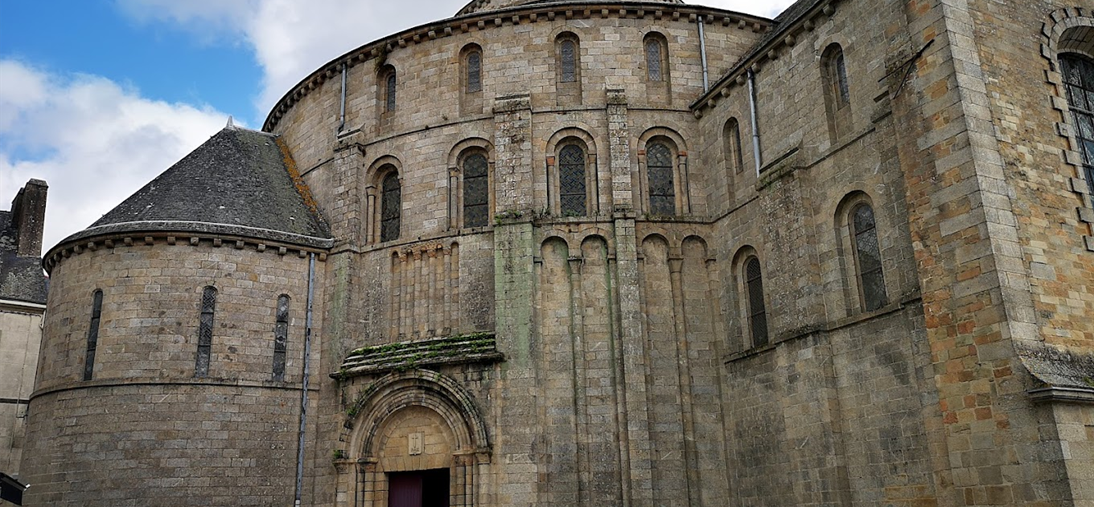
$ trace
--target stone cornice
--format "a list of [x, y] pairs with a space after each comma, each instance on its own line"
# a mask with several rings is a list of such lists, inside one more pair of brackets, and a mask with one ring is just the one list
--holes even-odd
[[244, 230], [208, 230], [200, 233], [193, 230], [151, 229], [142, 231], [129, 231], [70, 237], [50, 250], [43, 258], [42, 265], [48, 274], [61, 262], [69, 257], [102, 248], [115, 248], [131, 246], [135, 244], [153, 245], [159, 242], [173, 245], [210, 246], [216, 248], [233, 248], [238, 250], [252, 248], [259, 252], [269, 252], [287, 256], [291, 251], [302, 258], [311, 253], [317, 254], [320, 261], [325, 261], [334, 240], [326, 240], [332, 244], [316, 245], [303, 245], [297, 242], [279, 241], [238, 234]]
[[1094, 404], [1094, 388], [1045, 387], [1028, 391], [1030, 398], [1036, 402], [1064, 402], [1073, 403]]
[[561, 2], [557, 3], [524, 5], [451, 18], [414, 27], [367, 44], [349, 52], [325, 64], [294, 87], [277, 102], [265, 120], [263, 130], [272, 131], [283, 117], [294, 105], [328, 80], [340, 75], [343, 64], [351, 67], [385, 56], [393, 50], [458, 34], [484, 30], [488, 28], [555, 20], [560, 17], [565, 19], [616, 18], [638, 19], [642, 18], [696, 21], [701, 15], [707, 23], [721, 22], [725, 26], [736, 25], [742, 29], [764, 32], [772, 26], [772, 21], [762, 17], [707, 7], [679, 4], [639, 2]]
[[38, 303], [8, 299], [0, 299], [0, 312], [9, 313], [14, 313], [30, 315], [42, 315], [46, 309], [46, 305]]

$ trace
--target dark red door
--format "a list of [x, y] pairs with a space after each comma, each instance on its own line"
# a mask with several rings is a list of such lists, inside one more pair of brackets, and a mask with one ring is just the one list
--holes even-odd
[[430, 471], [389, 473], [389, 507], [449, 507], [449, 469], [439, 469]]

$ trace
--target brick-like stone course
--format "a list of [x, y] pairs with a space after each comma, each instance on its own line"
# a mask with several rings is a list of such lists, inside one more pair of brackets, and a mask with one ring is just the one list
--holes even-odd
[[[1069, 385], [1067, 402], [1029, 392], [1056, 388], [1021, 351], [1051, 349], [1083, 357], [1091, 353], [1092, 275], [1084, 195], [1074, 191], [1074, 157], [1050, 50], [1063, 27], [1094, 26], [1090, 12], [1055, 0], [1043, 4], [846, 0], [799, 3], [778, 27], [687, 6], [532, 5], [497, 15], [485, 12], [393, 36], [348, 54], [347, 125], [338, 132], [340, 80], [311, 78], [276, 108], [268, 125], [291, 149], [337, 240], [318, 273], [315, 390], [304, 482], [314, 506], [386, 505], [388, 472], [449, 468], [453, 506], [630, 505], [637, 507], [700, 505], [1084, 505], [1092, 499], [1088, 386]], [[156, 242], [75, 252], [55, 267], [38, 400], [57, 420], [34, 430], [64, 437], [40, 447], [41, 457], [77, 452], [76, 465], [54, 473], [37, 464], [49, 500], [74, 503], [80, 497], [65, 479], [90, 487], [86, 458], [127, 460], [125, 448], [161, 438], [132, 412], [118, 417], [110, 404], [90, 404], [78, 392], [111, 389], [111, 404], [140, 407], [174, 390], [192, 393], [204, 412], [177, 422], [203, 447], [226, 442], [208, 454], [156, 452], [152, 472], [121, 467], [146, 484], [182, 491], [173, 481], [179, 470], [222, 466], [249, 496], [280, 499], [286, 485], [256, 478], [289, 476], [280, 450], [249, 447], [275, 424], [295, 417], [301, 366], [297, 324], [291, 325], [289, 383], [268, 383], [274, 303], [281, 292], [303, 303], [308, 260], [298, 255]], [[397, 343], [421, 352], [443, 339], [493, 332], [497, 354], [454, 358], [421, 368], [413, 359], [379, 368], [340, 372], [344, 359], [362, 346], [380, 353]], [[490, 225], [462, 227], [460, 159], [467, 147], [487, 151], [491, 178]], [[874, 306], [862, 286], [852, 211], [862, 204], [873, 209], [886, 299]], [[557, 153], [569, 142], [587, 150], [588, 216], [561, 216]], [[200, 288], [213, 282], [220, 290], [210, 382], [191, 380]], [[675, 215], [652, 215], [645, 148], [655, 140], [673, 145]], [[400, 237], [379, 242], [379, 180], [388, 164], [397, 168], [401, 186]], [[94, 382], [79, 384], [90, 293], [104, 289], [103, 331]], [[744, 264], [754, 256], [761, 264], [769, 343], [752, 336]], [[829, 111], [823, 57], [834, 43], [842, 48], [848, 83], [848, 109]], [[555, 40], [566, 31], [580, 39], [578, 84], [556, 83]], [[471, 43], [483, 49], [483, 91], [471, 99], [460, 91], [460, 52]], [[641, 40], [654, 31], [668, 42], [667, 82], [647, 83]], [[377, 89], [379, 62], [398, 71], [397, 108], [384, 114]], [[704, 92], [695, 15], [704, 15], [709, 72], [716, 88]], [[724, 126], [734, 118], [739, 126], [742, 168], [727, 158]], [[93, 424], [116, 420], [127, 436], [108, 445]], [[254, 416], [250, 408], [270, 399], [287, 403]], [[757, 126], [752, 125], [748, 75], [754, 78]], [[109, 488], [84, 497], [106, 503]], [[420, 434], [422, 454], [408, 451]]]

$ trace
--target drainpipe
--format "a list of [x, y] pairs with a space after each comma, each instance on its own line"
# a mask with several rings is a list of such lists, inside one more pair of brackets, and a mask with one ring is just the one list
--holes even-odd
[[309, 363], [313, 317], [313, 307], [315, 276], [315, 254], [311, 253], [309, 258], [307, 295], [304, 350], [300, 421], [298, 436], [298, 450], [294, 507], [301, 507], [303, 485], [303, 471], [305, 451], [305, 435], [307, 416], [309, 376]]
[[706, 51], [704, 25], [704, 16], [697, 16], [698, 31], [699, 35], [701, 60], [703, 79], [703, 87], [704, 93], [709, 91], [709, 85], [708, 68]]
[[342, 66], [341, 81], [340, 108], [340, 120], [338, 128], [338, 132], [340, 133], [344, 130], [345, 124], [346, 99], [347, 91], [346, 89], [347, 85], [347, 76], [348, 66], [344, 62]]
[[750, 68], [747, 73], [748, 79], [748, 86], [750, 102], [750, 111], [753, 142], [753, 150], [754, 154], [756, 175], [759, 177], [761, 171], [762, 163], [760, 147], [760, 135], [758, 125], [757, 108], [755, 86], [755, 74]]

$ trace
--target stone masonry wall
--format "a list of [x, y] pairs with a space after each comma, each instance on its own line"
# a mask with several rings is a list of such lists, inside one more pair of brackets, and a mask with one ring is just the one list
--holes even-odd
[[35, 368], [37, 361], [41, 336], [42, 309], [17, 303], [13, 305], [4, 304], [0, 309], [0, 386], [4, 386], [0, 393], [0, 470], [14, 477], [19, 477], [21, 457], [24, 445], [25, 426], [28, 399], [33, 391]]
[[[762, 58], [754, 68], [762, 164], [758, 175], [755, 167], [747, 82], [739, 80], [719, 95], [716, 107], [703, 109], [698, 165], [708, 169], [706, 191], [713, 206], [715, 246], [726, 331], [723, 397], [733, 505], [933, 505], [938, 499], [934, 472], [940, 460], [932, 440], [940, 415], [931, 393], [934, 381], [907, 218], [904, 181], [896, 147], [900, 130], [888, 112], [888, 91], [878, 83], [890, 71], [888, 58], [900, 52], [904, 41], [898, 30], [882, 31], [876, 27], [898, 26], [904, 10], [898, 3], [862, 5], [843, 1], [827, 12], [820, 8], [807, 17], [809, 27], [778, 40], [776, 58]], [[865, 311], [847, 216], [856, 203], [868, 203], [874, 211], [887, 300], [880, 310]], [[832, 43], [843, 49], [850, 100], [849, 128], [831, 131], [825, 104], [821, 56]], [[761, 261], [770, 345], [756, 347], [749, 332], [743, 263], [752, 253]], [[723, 126], [732, 118], [739, 124], [743, 167], [738, 170], [726, 156]]]
[[[125, 244], [120, 237], [112, 244], [79, 251], [54, 266], [38, 379], [32, 402], [31, 443], [24, 460], [25, 480], [36, 486], [27, 493], [30, 505], [143, 505], [169, 498], [177, 505], [284, 505], [292, 502], [295, 480], [308, 283], [308, 258], [277, 248], [218, 240], [156, 239]], [[208, 377], [194, 375], [202, 289], [209, 284], [218, 288]], [[280, 294], [291, 297], [284, 382], [273, 379], [275, 308]], [[93, 291], [104, 291], [93, 380], [83, 381]], [[315, 469], [315, 419], [309, 420], [308, 469]], [[313, 347], [311, 361], [318, 363], [318, 347]], [[316, 288], [315, 298], [323, 298], [323, 287]], [[321, 336], [318, 318], [312, 331]], [[317, 392], [308, 403], [315, 409]]]

